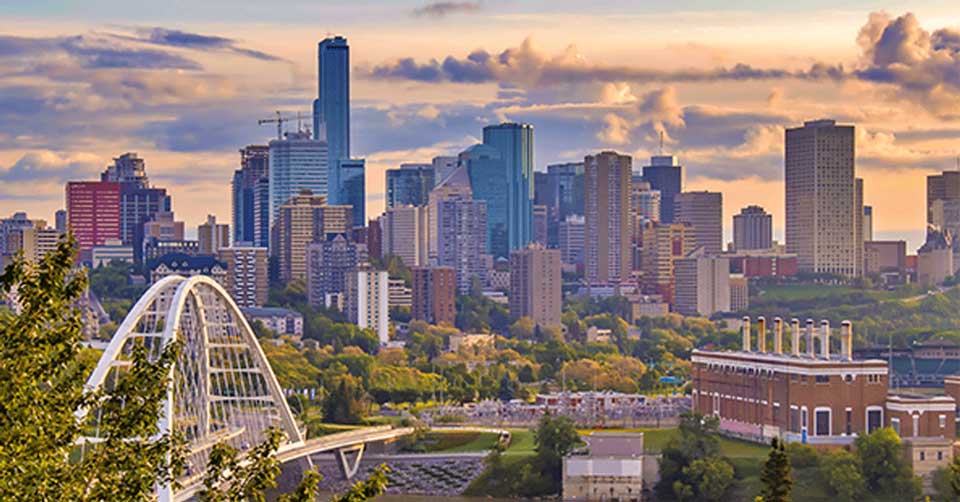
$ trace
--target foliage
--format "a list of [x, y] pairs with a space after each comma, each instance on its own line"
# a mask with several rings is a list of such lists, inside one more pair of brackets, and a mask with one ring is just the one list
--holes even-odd
[[323, 402], [323, 414], [325, 421], [340, 424], [356, 424], [361, 423], [366, 413], [366, 407], [364, 391], [360, 379], [348, 374], [339, 377]]
[[143, 286], [130, 285], [129, 276], [134, 272], [133, 265], [122, 261], [114, 260], [107, 264], [102, 265], [89, 271], [89, 287], [99, 299], [113, 299], [134, 301], [140, 297], [147, 288]]
[[851, 502], [861, 500], [866, 491], [866, 484], [862, 474], [860, 463], [856, 456], [843, 449], [838, 449], [823, 455], [820, 462], [820, 478], [830, 489], [831, 493], [840, 501]]
[[771, 443], [771, 449], [762, 471], [761, 478], [763, 486], [761, 497], [764, 502], [790, 502], [790, 496], [793, 486], [792, 470], [789, 458], [783, 443], [774, 438]]
[[500, 334], [506, 334], [511, 323], [509, 314], [505, 306], [497, 303], [481, 294], [472, 294], [468, 295], [459, 295], [457, 298], [455, 327], [465, 332], [476, 333], [492, 332]]
[[955, 457], [949, 466], [938, 469], [933, 476], [933, 486], [937, 494], [936, 500], [944, 502], [953, 501], [960, 499], [960, 457]]
[[[659, 496], [666, 499], [673, 497], [680, 499], [696, 496], [699, 488], [695, 486], [698, 480], [691, 478], [691, 474], [704, 475], [699, 469], [707, 467], [702, 465], [693, 471], [687, 470], [696, 460], [720, 458], [720, 443], [717, 435], [719, 424], [718, 418], [695, 413], [686, 413], [681, 416], [677, 434], [672, 437], [663, 449], [660, 461], [660, 479], [655, 488]], [[717, 466], [711, 463], [711, 467]]]
[[921, 493], [919, 479], [913, 476], [912, 469], [908, 461], [902, 454], [902, 446], [899, 436], [891, 427], [879, 429], [867, 435], [859, 436], [855, 441], [854, 446], [862, 471], [864, 481], [868, 490], [873, 493], [885, 493], [909, 499]]
[[388, 483], [388, 478], [389, 468], [384, 464], [377, 467], [371, 475], [365, 480], [356, 482], [347, 492], [333, 497], [330, 502], [363, 502], [379, 496], [385, 491]]
[[798, 442], [794, 442], [786, 445], [785, 449], [790, 465], [794, 468], [803, 469], [817, 466], [819, 461], [819, 454], [812, 446]]
[[536, 445], [535, 450], [538, 457], [549, 467], [560, 468], [563, 458], [571, 453], [578, 445], [582, 444], [573, 420], [566, 416], [555, 416], [548, 413], [542, 416], [534, 435]]
[[693, 500], [712, 502], [719, 500], [724, 496], [732, 483], [734, 476], [734, 469], [726, 459], [718, 456], [696, 459], [688, 466], [683, 468], [684, 480], [678, 480], [674, 482], [674, 493], [677, 499], [682, 501]]

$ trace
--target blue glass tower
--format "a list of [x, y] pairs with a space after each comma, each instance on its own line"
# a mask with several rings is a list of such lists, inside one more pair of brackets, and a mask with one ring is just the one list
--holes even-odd
[[350, 103], [349, 80], [349, 47], [344, 37], [337, 36], [320, 41], [318, 48], [318, 98], [314, 103], [314, 120], [313, 129], [314, 139], [326, 139], [328, 147], [328, 166], [335, 166], [337, 160], [350, 158]]
[[682, 169], [675, 156], [658, 155], [651, 158], [651, 165], [643, 167], [643, 178], [650, 183], [652, 189], [661, 191], [661, 211], [660, 222], [665, 223], [673, 223], [675, 219], [675, 213], [674, 200], [676, 195], [682, 191]]
[[333, 204], [353, 206], [353, 227], [362, 227], [366, 225], [365, 212], [365, 159], [339, 159], [336, 163], [336, 168], [331, 172], [330, 187], [338, 187], [336, 194], [332, 193], [328, 198]]
[[435, 171], [431, 164], [402, 164], [399, 169], [387, 169], [386, 174], [386, 205], [387, 209], [408, 205], [418, 206], [427, 205], [429, 198], [429, 192], [435, 187]]
[[474, 199], [486, 201], [487, 210], [486, 253], [498, 257], [509, 257], [509, 193], [505, 164], [498, 149], [484, 144], [477, 144], [460, 153], [460, 162], [467, 170]]
[[534, 193], [533, 166], [533, 126], [529, 124], [504, 123], [499, 125], [488, 126], [483, 129], [483, 144], [494, 148], [500, 152], [505, 168], [504, 178], [507, 183], [507, 240], [509, 250], [521, 249], [532, 241]]

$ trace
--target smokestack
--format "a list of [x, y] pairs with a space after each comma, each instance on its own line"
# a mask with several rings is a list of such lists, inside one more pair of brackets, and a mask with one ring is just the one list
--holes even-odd
[[758, 316], [758, 334], [757, 338], [758, 352], [762, 353], [766, 353], [766, 322], [764, 316]]
[[828, 320], [821, 320], [821, 338], [822, 336], [821, 345], [821, 354], [824, 359], [830, 359], [830, 324]]
[[742, 348], [746, 353], [751, 351], [750, 316], [744, 316], [742, 326]]
[[814, 320], [809, 318], [806, 320], [807, 342], [807, 353], [811, 358], [815, 357], [815, 345], [814, 340], [815, 336], [814, 329]]
[[848, 360], [852, 360], [852, 353], [853, 337], [852, 324], [850, 320], [845, 320], [842, 322], [841, 333], [841, 346], [842, 357]]
[[774, 322], [774, 353], [778, 354], [782, 354], [783, 349], [782, 345], [783, 327], [783, 320], [779, 317], [775, 317]]
[[791, 354], [794, 356], [800, 356], [800, 320], [794, 317], [791, 321], [792, 334], [791, 345]]

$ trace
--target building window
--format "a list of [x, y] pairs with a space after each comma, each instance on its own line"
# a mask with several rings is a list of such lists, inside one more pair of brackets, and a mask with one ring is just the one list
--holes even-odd
[[940, 416], [939, 414], [939, 427], [941, 428], [945, 428], [946, 424], [946, 415], [941, 414]]
[[825, 375], [816, 375], [815, 378], [815, 382], [819, 384], [825, 384], [829, 383], [829, 376]]
[[866, 422], [867, 429], [867, 433], [871, 433], [876, 430], [882, 428], [883, 418], [883, 413], [882, 408], [877, 407], [873, 408], [867, 408], [867, 424]]
[[799, 426], [800, 420], [799, 413], [800, 415], [799, 409], [795, 408], [791, 408], [790, 413], [790, 419], [789, 430], [793, 432], [800, 432]]
[[847, 408], [845, 412], [846, 418], [846, 424], [845, 435], [852, 435], [852, 408]]
[[924, 461], [925, 459], [925, 452], [921, 450], [919, 453], [919, 457], [920, 461]]
[[891, 426], [898, 435], [898, 436], [901, 435], [901, 429], [900, 422], [899, 418], [891, 418], [891, 423], [890, 421]]
[[938, 461], [942, 461], [943, 459], [943, 453], [942, 451], [938, 451], [937, 454], [937, 459]]
[[821, 409], [819, 408], [815, 410], [815, 421], [814, 436], [827, 436], [831, 435], [831, 413], [830, 409]]
[[801, 432], [809, 430], [808, 429], [808, 411], [805, 407], [801, 409]]

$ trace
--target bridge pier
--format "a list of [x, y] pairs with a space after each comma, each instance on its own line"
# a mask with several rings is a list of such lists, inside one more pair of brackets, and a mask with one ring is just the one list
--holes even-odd
[[[361, 443], [336, 449], [336, 453], [342, 473], [344, 474], [345, 479], [351, 479], [355, 476], [359, 469], [365, 449], [367, 443]], [[352, 453], [355, 453], [355, 458], [351, 461], [348, 456]]]

